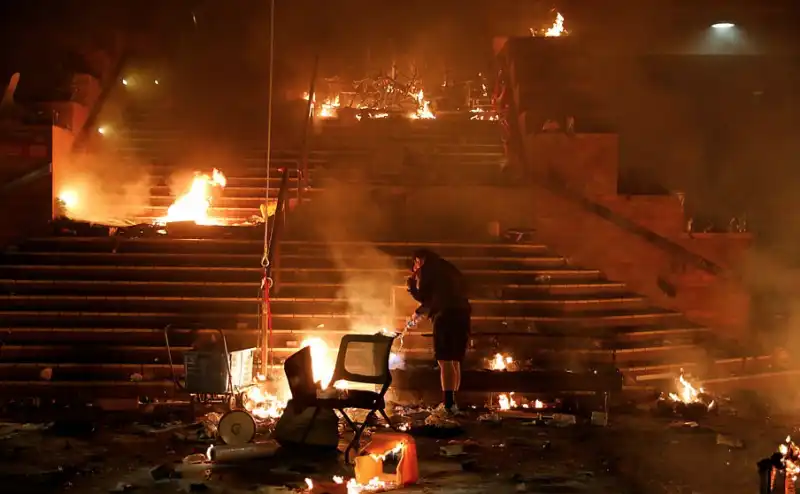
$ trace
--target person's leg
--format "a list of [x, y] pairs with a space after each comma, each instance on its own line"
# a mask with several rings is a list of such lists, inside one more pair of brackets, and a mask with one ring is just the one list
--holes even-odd
[[448, 409], [452, 408], [455, 403], [455, 392], [456, 380], [454, 362], [449, 360], [437, 360], [440, 370], [441, 385], [443, 393], [443, 400], [445, 408]]
[[453, 370], [455, 383], [454, 386], [454, 391], [457, 392], [459, 391], [461, 383], [461, 361], [453, 361]]

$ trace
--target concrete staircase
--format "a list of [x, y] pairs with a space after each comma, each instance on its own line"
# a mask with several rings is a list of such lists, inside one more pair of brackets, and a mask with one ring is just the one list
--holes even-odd
[[[715, 351], [710, 330], [689, 324], [679, 313], [661, 310], [592, 267], [575, 266], [540, 242], [512, 243], [481, 239], [463, 242], [442, 239], [347, 242], [324, 240], [295, 227], [281, 243], [278, 290], [271, 295], [275, 365], [294, 351], [305, 337], [320, 336], [334, 346], [343, 333], [401, 324], [409, 301], [404, 298], [403, 281], [411, 251], [425, 245], [461, 267], [471, 282], [474, 336], [468, 366], [480, 367], [494, 352], [506, 352], [534, 368], [585, 369], [611, 363], [623, 370], [631, 384], [673, 379], [681, 367], [726, 376], [743, 365], [740, 357]], [[263, 226], [242, 227], [222, 239], [211, 230], [196, 229], [193, 238], [132, 238], [117, 236], [58, 236], [30, 239], [5, 251], [0, 258], [0, 381], [0, 395], [53, 395], [92, 400], [100, 396], [166, 396], [173, 393], [172, 372], [183, 373], [181, 355], [193, 344], [189, 327], [223, 330], [232, 348], [253, 347], [258, 339]], [[505, 162], [495, 123], [470, 121], [467, 117], [440, 121], [366, 121], [358, 131], [345, 122], [327, 122], [314, 138], [312, 188], [296, 216], [310, 222], [315, 216], [315, 194], [324, 194], [326, 179], [394, 188], [409, 186], [423, 174], [426, 183], [443, 185], [486, 184], [501, 186], [509, 181], [502, 168]], [[278, 171], [265, 175], [262, 146], [243, 139], [229, 163], [216, 165], [226, 173], [229, 182], [213, 213], [235, 221], [255, 216], [269, 186], [271, 198], [277, 196]], [[139, 219], [144, 223], [164, 214], [172, 200], [165, 181], [176, 160], [167, 153], [182, 136], [174, 129], [159, 128], [152, 114], [133, 112], [130, 116], [126, 152], [153, 163], [154, 178], [150, 210]], [[430, 331], [422, 326], [405, 339], [407, 364], [431, 360]], [[396, 158], [366, 145], [372, 138], [408, 155], [404, 163], [379, 166]], [[273, 165], [295, 167], [297, 152], [280, 150], [273, 155]], [[174, 368], [169, 367], [163, 328], [173, 324], [172, 337]], [[44, 369], [52, 370], [51, 378], [42, 378]], [[412, 178], [406, 173], [409, 166], [417, 169]]]

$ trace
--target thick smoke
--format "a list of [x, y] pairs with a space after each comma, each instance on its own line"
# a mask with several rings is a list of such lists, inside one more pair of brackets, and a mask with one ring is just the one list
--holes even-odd
[[353, 244], [358, 241], [375, 240], [377, 232], [385, 231], [385, 226], [391, 223], [391, 218], [376, 208], [368, 193], [360, 188], [355, 188], [345, 183], [331, 180], [325, 182], [323, 195], [318, 199], [321, 203], [316, 210], [320, 213], [315, 222], [316, 228], [323, 239], [327, 242], [329, 251], [336, 267], [343, 272], [342, 287], [338, 296], [347, 300], [351, 331], [362, 333], [373, 333], [383, 328], [393, 329], [396, 324], [393, 294], [402, 262], [376, 247], [365, 243]]
[[116, 225], [129, 224], [133, 219], [146, 214], [150, 204], [150, 189], [152, 180], [145, 166], [139, 163], [125, 159], [113, 152], [96, 152], [89, 154], [77, 154], [61, 159], [53, 165], [58, 167], [56, 175], [58, 183], [54, 184], [57, 196], [64, 202], [67, 209], [67, 215], [73, 219], [103, 224]]

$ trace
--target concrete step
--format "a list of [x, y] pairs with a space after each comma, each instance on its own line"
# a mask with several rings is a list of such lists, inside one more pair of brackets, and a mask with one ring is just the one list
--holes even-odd
[[[34, 311], [49, 312], [72, 311], [129, 312], [187, 312], [244, 313], [260, 303], [259, 294], [254, 290], [249, 297], [213, 296], [146, 296], [124, 295], [120, 296], [104, 295], [0, 295], [0, 311]], [[594, 313], [613, 313], [619, 311], [648, 311], [645, 302], [640, 296], [608, 299], [550, 300], [471, 300], [474, 317], [492, 316], [529, 317], [565, 315], [579, 313], [589, 317]], [[277, 314], [304, 315], [346, 313], [357, 307], [391, 308], [391, 301], [387, 299], [362, 299], [352, 302], [343, 298], [318, 299], [271, 297], [271, 308]]]
[[[20, 251], [4, 253], [0, 259], [1, 263], [13, 265], [28, 264], [32, 265], [131, 266], [202, 266], [225, 267], [251, 267], [260, 265], [261, 253], [243, 254], [154, 252], [150, 253], [110, 252], [32, 252]], [[280, 255], [280, 269], [288, 271], [321, 272], [337, 272], [363, 271], [380, 277], [391, 276], [407, 270], [392, 267], [401, 265], [408, 260], [407, 256], [398, 257], [378, 256], [351, 256], [345, 261], [304, 254], [282, 253]], [[543, 255], [526, 257], [519, 256], [505, 257], [466, 256], [450, 257], [450, 261], [466, 273], [496, 273], [509, 272], [522, 273], [533, 270], [565, 270], [570, 271], [578, 269], [567, 266], [565, 258]]]
[[[163, 341], [155, 345], [131, 345], [84, 342], [77, 348], [62, 344], [44, 343], [4, 344], [3, 363], [86, 364], [140, 364], [167, 363], [170, 357]], [[648, 346], [643, 345], [625, 348], [596, 348], [566, 345], [541, 347], [532, 345], [517, 361], [524, 362], [525, 368], [554, 368], [569, 364], [573, 369], [604, 365], [634, 366], [645, 362], [656, 364], [669, 361], [679, 352], [686, 354], [688, 361], [693, 352], [702, 352], [694, 344], [662, 344], [654, 342]], [[432, 362], [434, 357], [431, 344], [414, 347], [404, 347], [403, 354], [409, 366], [415, 361]], [[467, 353], [464, 365], [468, 368], [481, 368], [488, 354], [472, 347]], [[294, 346], [286, 347], [274, 346], [271, 351], [280, 363], [298, 350], [301, 343], [295, 340]], [[183, 355], [192, 349], [190, 345], [182, 346], [171, 340], [170, 345], [173, 362], [183, 363]], [[252, 339], [246, 347], [254, 347], [257, 341]], [[330, 350], [330, 359], [335, 360], [335, 350]]]
[[[163, 328], [170, 324], [177, 326], [198, 325], [211, 328], [258, 328], [261, 321], [258, 302], [254, 302], [249, 306], [245, 303], [239, 304], [249, 309], [243, 312], [213, 312], [207, 304], [203, 310], [184, 311], [182, 306], [172, 311], [151, 309], [146, 312], [117, 311], [104, 303], [82, 310], [48, 310], [40, 307], [29, 310], [7, 310], [3, 312], [4, 325], [8, 327], [142, 327]], [[566, 330], [578, 331], [583, 329], [606, 330], [610, 328], [633, 327], [648, 325], [684, 325], [681, 314], [649, 309], [648, 310], [571, 312], [567, 314], [533, 315], [473, 315], [472, 324], [475, 331], [491, 331], [500, 328], [531, 332], [540, 331], [545, 333]], [[400, 316], [392, 321], [386, 314], [360, 312], [344, 314], [289, 314], [273, 312], [272, 321], [274, 327], [295, 330], [306, 330], [317, 327], [343, 331], [358, 327], [378, 328], [387, 326], [401, 328], [406, 319]]]
[[[0, 293], [22, 295], [114, 295], [183, 296], [212, 296], [221, 295], [237, 297], [250, 296], [258, 289], [258, 284], [245, 282], [130, 281], [122, 280], [90, 280], [82, 279], [50, 280], [0, 279]], [[626, 292], [624, 284], [598, 282], [583, 284], [517, 285], [482, 285], [470, 287], [470, 296], [473, 300], [483, 298], [496, 301], [515, 300], [537, 302], [556, 301], [579, 302], [585, 300], [612, 300], [623, 297], [637, 297], [637, 295]], [[329, 299], [340, 297], [348, 288], [347, 283], [334, 283], [324, 284], [300, 283], [281, 283], [280, 288], [273, 294], [273, 298], [289, 298]], [[406, 286], [387, 286], [386, 294], [388, 298], [393, 290], [402, 293]]]
[[[281, 252], [287, 255], [292, 254], [326, 258], [346, 252], [350, 256], [388, 256], [410, 262], [410, 256], [414, 250], [423, 248], [432, 250], [447, 258], [456, 258], [464, 256], [483, 257], [530, 257], [553, 254], [544, 244], [537, 244], [493, 242], [489, 243], [390, 241], [359, 242], [351, 241], [301, 241], [285, 239], [281, 243]], [[234, 254], [261, 253], [263, 246], [263, 239], [195, 238], [176, 238], [156, 237], [132, 238], [119, 236], [109, 237], [52, 236], [25, 239], [15, 246], [15, 251], [38, 252], [66, 252], [195, 253], [229, 253]]]
[[[41, 264], [26, 264], [0, 265], [0, 278], [13, 279], [74, 279], [79, 276], [91, 280], [166, 281], [170, 280], [240, 282], [259, 280], [263, 272], [258, 261], [244, 265], [235, 265], [237, 259], [231, 258], [228, 266], [207, 266], [176, 257], [175, 264], [186, 263], [178, 266], [164, 266], [161, 260], [150, 265], [145, 264], [135, 265], [122, 263], [110, 258], [107, 265], [59, 265], [52, 259], [37, 259]], [[539, 282], [543, 284], [574, 282], [593, 282], [603, 279], [598, 270], [565, 268], [561, 269], [510, 269], [506, 270], [486, 269], [465, 270], [465, 275], [469, 277], [471, 283], [532, 284]], [[408, 270], [319, 268], [311, 269], [305, 268], [279, 267], [280, 282], [329, 283], [341, 282], [343, 277], [366, 277], [374, 284], [397, 285], [408, 274]]]
[[[479, 326], [472, 333], [473, 347], [480, 350], [487, 359], [497, 353], [511, 354], [521, 359], [525, 357], [524, 348], [549, 349], [586, 349], [590, 350], [627, 349], [638, 347], [655, 346], [654, 341], [663, 345], [698, 344], [708, 340], [710, 333], [702, 328], [654, 327], [647, 331], [637, 328], [624, 328], [618, 331], [613, 328], [599, 329], [566, 330], [558, 333], [495, 331]], [[164, 328], [92, 328], [70, 327], [59, 328], [47, 327], [3, 327], [5, 344], [13, 345], [36, 344], [66, 345], [88, 343], [110, 345], [127, 345], [134, 341], [141, 346], [164, 346]], [[347, 329], [334, 330], [323, 326], [297, 330], [274, 327], [271, 332], [273, 348], [297, 348], [304, 338], [318, 337], [330, 342], [335, 347], [342, 336], [352, 333]], [[231, 347], [245, 347], [258, 339], [261, 329], [222, 329]], [[428, 348], [432, 344], [431, 332], [416, 329], [408, 332], [403, 339], [403, 349]], [[169, 333], [171, 343], [178, 346], [191, 346], [195, 334], [189, 329], [172, 328]], [[631, 335], [640, 335], [634, 339]]]

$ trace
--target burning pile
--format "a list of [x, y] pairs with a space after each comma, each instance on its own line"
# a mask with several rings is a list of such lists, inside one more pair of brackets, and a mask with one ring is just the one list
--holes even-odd
[[176, 199], [168, 209], [166, 216], [156, 219], [154, 223], [162, 225], [172, 222], [192, 222], [198, 225], [217, 225], [221, 224], [220, 220], [209, 216], [214, 191], [225, 187], [227, 183], [226, 177], [218, 169], [213, 169], [211, 176], [196, 172], [188, 191]]
[[[256, 418], [262, 421], [278, 419], [283, 413], [289, 398], [288, 385], [284, 382], [267, 382], [265, 376], [259, 376], [259, 382], [244, 391], [244, 407]], [[331, 349], [325, 341], [317, 337], [309, 337], [301, 342], [300, 348], [310, 347], [312, 362], [312, 369], [314, 381], [318, 383], [320, 390], [327, 390], [333, 375], [335, 359]], [[348, 384], [346, 381], [338, 381], [333, 384], [333, 389], [340, 390], [346, 389]]]
[[715, 408], [716, 402], [700, 387], [696, 387], [689, 382], [682, 372], [676, 380], [677, 388], [677, 392], [671, 392], [661, 396], [657, 403], [657, 408], [660, 413], [668, 415], [678, 415], [688, 419], [693, 420], [701, 417], [711, 410]]
[[420, 90], [414, 95], [417, 102], [418, 107], [416, 111], [408, 116], [413, 119], [436, 119], [430, 108], [430, 101], [425, 100], [423, 90]]
[[507, 394], [503, 393], [498, 395], [498, 401], [497, 405], [500, 410], [508, 410], [517, 408], [526, 409], [542, 410], [546, 407], [545, 403], [539, 399], [535, 399], [533, 402], [523, 398], [516, 397], [514, 391]]
[[531, 35], [535, 37], [543, 36], [544, 37], [559, 37], [568, 35], [569, 33], [564, 26], [565, 17], [560, 13], [556, 11], [556, 18], [552, 25], [549, 28], [538, 30], [530, 28]]
[[[213, 169], [211, 174], [196, 172], [192, 180], [184, 193], [178, 196], [168, 208], [166, 215], [153, 219], [152, 224], [160, 226], [175, 222], [189, 222], [199, 225], [222, 225], [227, 223], [224, 219], [214, 217], [210, 214], [213, 200], [226, 185], [227, 180], [224, 174], [218, 169]], [[66, 218], [85, 219], [85, 211], [84, 198], [74, 187], [65, 187], [59, 193], [57, 198], [63, 214]], [[113, 226], [134, 225], [136, 221], [126, 220], [102, 222]], [[272, 213], [265, 211], [265, 217]], [[259, 221], [264, 220], [263, 216]]]
[[266, 391], [259, 385], [255, 385], [244, 391], [244, 407], [256, 418], [260, 420], [277, 419], [281, 416], [286, 405], [286, 401], [279, 399], [277, 396]]
[[494, 371], [500, 371], [511, 370], [511, 368], [515, 366], [515, 363], [513, 357], [509, 355], [504, 355], [500, 353], [496, 353], [489, 363], [489, 368]]
[[[355, 118], [360, 121], [364, 119], [379, 119], [388, 118], [391, 112], [399, 112], [408, 118], [415, 120], [427, 120], [436, 118], [431, 108], [431, 102], [425, 98], [424, 92], [415, 76], [406, 84], [400, 83], [394, 75], [392, 77], [381, 75], [353, 83], [357, 92], [348, 92], [346, 88], [330, 89], [328, 93], [336, 96], [329, 96], [318, 106], [316, 93], [311, 101], [312, 115], [322, 119], [338, 118], [341, 108], [351, 108], [359, 111]], [[341, 104], [342, 94], [350, 102], [344, 105]], [[306, 91], [302, 97], [307, 101], [312, 97]]]
[[787, 477], [790, 477], [793, 482], [797, 481], [798, 474], [800, 474], [800, 449], [792, 440], [791, 436], [787, 436], [785, 442], [779, 446], [778, 450], [781, 456], [780, 462], [786, 473]]

